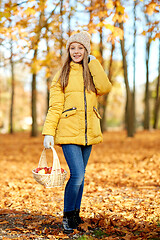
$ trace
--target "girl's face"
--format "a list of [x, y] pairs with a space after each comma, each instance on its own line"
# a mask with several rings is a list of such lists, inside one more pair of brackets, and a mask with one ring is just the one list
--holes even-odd
[[85, 48], [84, 47], [82, 44], [75, 42], [73, 43], [71, 43], [69, 49], [70, 54], [71, 58], [73, 61], [73, 62], [78, 63], [82, 61], [84, 57]]

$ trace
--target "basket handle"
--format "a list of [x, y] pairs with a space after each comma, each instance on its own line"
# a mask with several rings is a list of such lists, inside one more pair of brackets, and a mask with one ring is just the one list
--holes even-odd
[[51, 146], [51, 147], [53, 154], [53, 164], [51, 174], [55, 171], [61, 172], [61, 168], [59, 159], [55, 149]]
[[42, 168], [47, 167], [46, 154], [46, 149], [44, 148], [41, 155], [38, 166], [38, 168]]
[[[59, 159], [55, 149], [51, 146], [49, 147], [52, 149], [53, 155], [53, 162], [51, 174], [52, 173], [55, 171], [61, 172], [61, 168]], [[48, 167], [46, 157], [46, 148], [44, 148], [41, 155], [38, 166], [38, 168], [41, 168]]]

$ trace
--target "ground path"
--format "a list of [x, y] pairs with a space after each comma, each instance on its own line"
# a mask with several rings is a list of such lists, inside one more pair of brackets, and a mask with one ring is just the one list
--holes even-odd
[[[0, 239], [13, 239], [17, 240], [26, 239], [99, 239], [119, 239], [126, 240], [143, 239], [156, 240], [160, 239], [160, 131], [145, 131], [136, 133], [135, 138], [127, 138], [125, 132], [105, 132], [103, 143], [93, 147], [93, 150], [87, 167], [84, 194], [82, 202], [82, 211], [81, 215], [85, 222], [81, 227], [80, 231], [76, 230], [73, 234], [68, 236], [63, 234], [61, 223], [63, 211], [63, 198], [64, 186], [60, 188], [47, 189], [35, 182], [32, 176], [32, 169], [37, 167], [40, 155], [43, 149], [43, 137], [31, 138], [29, 133], [18, 133], [11, 135], [0, 135], [0, 220]], [[61, 163], [62, 167], [68, 171], [62, 152], [60, 147], [56, 147]], [[50, 150], [48, 153], [48, 159], [52, 158]]]

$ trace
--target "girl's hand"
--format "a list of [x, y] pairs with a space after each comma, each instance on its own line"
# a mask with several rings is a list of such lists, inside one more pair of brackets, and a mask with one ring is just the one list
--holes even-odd
[[88, 58], [88, 63], [93, 60], [97, 58], [92, 55], [89, 55]]
[[46, 135], [44, 138], [44, 142], [43, 143], [45, 148], [50, 148], [50, 146], [54, 147], [54, 137], [50, 135]]

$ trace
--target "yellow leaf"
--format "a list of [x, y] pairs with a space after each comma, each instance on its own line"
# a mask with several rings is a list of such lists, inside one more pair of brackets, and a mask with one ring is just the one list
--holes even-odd
[[105, 28], [109, 29], [112, 33], [114, 30], [114, 26], [110, 24], [105, 24]]
[[118, 19], [118, 14], [116, 12], [112, 19], [115, 23]]
[[31, 7], [27, 8], [24, 12], [27, 16], [31, 15], [35, 15], [36, 14], [36, 10], [33, 8], [29, 8]]
[[158, 4], [153, 2], [149, 4], [146, 6], [146, 12], [148, 15], [152, 15], [157, 5]]
[[23, 38], [27, 37], [28, 35], [28, 33], [26, 32], [20, 32], [20, 36]]
[[118, 6], [116, 9], [117, 12], [123, 14], [124, 14], [124, 11], [126, 9], [122, 6]]
[[39, 60], [37, 60], [33, 61], [33, 63], [31, 65], [31, 72], [34, 73], [38, 73], [40, 71], [41, 67], [39, 62], [37, 61]]
[[160, 33], [156, 33], [155, 38], [160, 38]]
[[11, 16], [10, 12], [0, 12], [0, 20], [4, 17], [5, 18], [9, 18]]
[[16, 37], [17, 36], [12, 34], [12, 40], [17, 41], [18, 41], [18, 38]]
[[141, 34], [145, 36], [146, 35], [146, 31], [143, 31]]
[[109, 0], [107, 4], [106, 2], [106, 7], [109, 9], [114, 9], [114, 7], [113, 2]]
[[121, 14], [118, 18], [118, 22], [121, 23], [123, 20], [123, 16]]
[[97, 25], [97, 27], [103, 27], [104, 25], [104, 23], [103, 22], [99, 22]]

